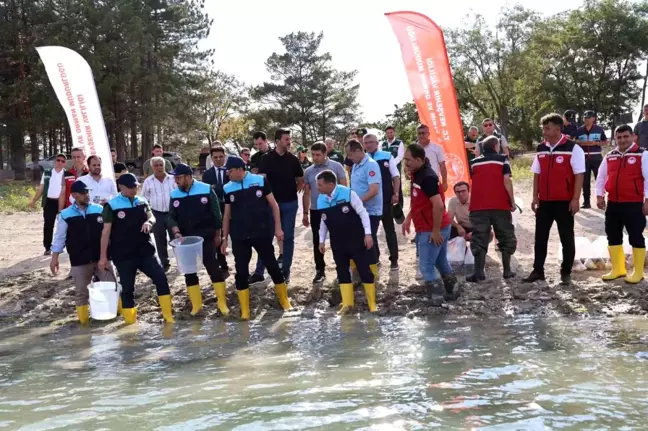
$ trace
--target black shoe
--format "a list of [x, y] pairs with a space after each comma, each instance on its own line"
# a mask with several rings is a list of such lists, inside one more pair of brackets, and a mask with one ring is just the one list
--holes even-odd
[[320, 283], [324, 281], [326, 277], [325, 274], [326, 273], [322, 270], [317, 270], [315, 276], [313, 280], [313, 283]]
[[590, 202], [584, 202], [582, 206], [580, 207], [583, 209], [591, 209], [591, 205]]
[[439, 307], [445, 302], [445, 296], [446, 292], [442, 281], [440, 280], [430, 282], [426, 283], [426, 292], [429, 300], [432, 306]]
[[561, 275], [561, 283], [559, 283], [563, 286], [570, 286], [571, 284], [571, 278], [570, 274], [564, 274], [566, 275]]
[[51, 251], [50, 249], [46, 249], [44, 253], [44, 256], [48, 256], [51, 255]]
[[507, 253], [502, 253], [503, 276], [504, 279], [510, 279], [515, 277], [516, 273], [512, 271], [510, 265], [511, 259], [511, 255]]
[[546, 279], [545, 278], [544, 274], [540, 274], [535, 271], [532, 271], [527, 277], [522, 280], [525, 283], [531, 283], [537, 281], [543, 281]]
[[394, 261], [390, 263], [390, 270], [398, 270], [399, 268], [398, 262], [396, 261]]
[[254, 274], [249, 277], [248, 282], [250, 285], [262, 282], [266, 281], [265, 280], [264, 276], [256, 274]]
[[454, 290], [458, 281], [454, 275], [450, 275], [443, 278], [443, 282], [445, 290], [445, 293], [444, 297], [446, 301], [452, 301], [456, 300], [460, 296], [458, 291]]

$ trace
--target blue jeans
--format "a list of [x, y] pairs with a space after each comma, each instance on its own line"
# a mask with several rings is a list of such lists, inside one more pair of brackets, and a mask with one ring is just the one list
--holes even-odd
[[442, 246], [437, 246], [430, 241], [431, 232], [420, 232], [416, 234], [416, 243], [419, 254], [419, 269], [423, 276], [425, 282], [430, 282], [439, 279], [436, 268], [442, 276], [451, 275], [453, 271], [447, 260], [447, 244], [452, 226], [448, 226], [440, 230], [443, 241]]
[[[296, 218], [298, 209], [298, 204], [297, 200], [292, 202], [282, 203], [278, 203], [280, 212], [281, 226], [284, 234], [283, 247], [283, 255], [282, 270], [284, 277], [289, 278], [290, 274], [290, 270], [293, 258], [294, 250], [294, 238]], [[257, 259], [255, 274], [263, 276], [265, 269], [265, 267], [261, 259]]]

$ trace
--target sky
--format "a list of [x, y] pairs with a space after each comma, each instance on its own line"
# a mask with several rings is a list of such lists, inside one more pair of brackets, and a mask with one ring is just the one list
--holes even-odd
[[495, 23], [499, 10], [504, 6], [518, 3], [542, 13], [553, 14], [580, 6], [582, 0], [544, 0], [540, 2], [525, 0], [514, 2], [498, 0], [320, 0], [206, 0], [207, 13], [214, 21], [206, 47], [215, 49], [215, 66], [220, 70], [235, 75], [248, 85], [258, 85], [270, 79], [263, 62], [274, 52], [284, 52], [279, 37], [298, 31], [324, 32], [321, 50], [331, 54], [334, 67], [341, 70], [358, 70], [357, 81], [360, 85], [359, 100], [364, 122], [379, 121], [393, 111], [395, 104], [399, 105], [412, 100], [398, 42], [383, 13], [404, 10], [423, 13], [442, 27], [459, 27], [466, 24], [466, 16], [471, 10], [480, 13], [491, 23]]

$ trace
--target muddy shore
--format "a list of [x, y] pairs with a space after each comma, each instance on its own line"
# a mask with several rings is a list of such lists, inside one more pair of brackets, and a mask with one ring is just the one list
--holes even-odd
[[[392, 315], [419, 317], [447, 315], [457, 317], [511, 317], [522, 314], [549, 316], [562, 315], [603, 315], [611, 317], [625, 314], [648, 315], [648, 283], [644, 281], [637, 285], [628, 285], [621, 280], [605, 283], [600, 280], [603, 271], [589, 271], [573, 274], [573, 286], [559, 286], [558, 239], [556, 228], [552, 230], [546, 268], [547, 281], [523, 285], [520, 279], [529, 272], [533, 258], [534, 217], [526, 207], [518, 224], [517, 279], [502, 280], [498, 254], [491, 247], [487, 261], [487, 281], [479, 284], [464, 284], [464, 268], [457, 268], [461, 297], [440, 307], [428, 306], [423, 287], [415, 279], [415, 250], [410, 241], [399, 233], [400, 271], [390, 273], [384, 236], [380, 235], [382, 264], [377, 285], [378, 315]], [[49, 257], [42, 256], [42, 215], [35, 213], [13, 213], [0, 216], [0, 225], [5, 234], [0, 239], [0, 324], [26, 326], [61, 325], [75, 323], [74, 290], [71, 280], [64, 279], [70, 270], [66, 255], [62, 255], [60, 275], [54, 278], [49, 271]], [[312, 239], [310, 230], [301, 226], [301, 215], [298, 215], [295, 250], [289, 294], [300, 318], [314, 318], [335, 314], [339, 300], [339, 291], [335, 282], [335, 271], [330, 252], [326, 254], [327, 278], [321, 285], [313, 285], [314, 266], [312, 258]], [[184, 286], [184, 277], [176, 272], [174, 260], [168, 274], [176, 320], [203, 320], [222, 319], [217, 310], [213, 290], [204, 269], [200, 275], [204, 304], [204, 310], [196, 317], [189, 315], [190, 307]], [[251, 287], [251, 304], [252, 320], [282, 315], [270, 280], [265, 285]], [[147, 278], [141, 275], [137, 277], [136, 294], [139, 321], [162, 322], [154, 288]], [[601, 210], [582, 210], [576, 217], [576, 235], [593, 239], [604, 234], [604, 217]], [[227, 319], [238, 320], [239, 311], [233, 275], [227, 280], [230, 315]], [[359, 286], [356, 290], [356, 313], [367, 313], [363, 289]], [[516, 195], [530, 203], [529, 183], [516, 184]], [[230, 254], [227, 261], [233, 269], [233, 258]], [[122, 324], [118, 319], [110, 324]]]

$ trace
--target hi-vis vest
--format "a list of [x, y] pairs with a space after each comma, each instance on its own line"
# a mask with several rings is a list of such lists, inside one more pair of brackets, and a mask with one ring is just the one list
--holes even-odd
[[608, 200], [612, 202], [644, 202], [644, 178], [642, 172], [642, 155], [645, 150], [636, 144], [633, 144], [624, 154], [615, 148], [606, 155], [607, 170], [608, 174], [605, 185], [605, 189], [608, 194]]
[[573, 197], [575, 178], [571, 165], [571, 161], [573, 149], [576, 144], [563, 135], [558, 144], [552, 149], [545, 141], [537, 147], [537, 158], [540, 165], [541, 172], [539, 176], [539, 199], [542, 201], [571, 201]]

